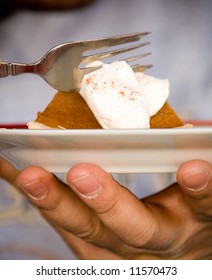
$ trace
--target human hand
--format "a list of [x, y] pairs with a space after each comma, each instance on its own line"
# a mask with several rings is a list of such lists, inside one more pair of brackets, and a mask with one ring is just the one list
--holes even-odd
[[119, 185], [110, 175], [97, 166], [89, 164], [79, 164], [73, 167], [67, 174], [67, 185], [58, 180], [54, 175], [38, 167], [28, 167], [20, 173], [4, 161], [0, 162], [0, 175], [15, 185], [28, 196], [29, 200], [40, 209], [41, 213], [61, 235], [79, 258], [84, 259], [212, 259], [212, 253], [212, 165], [198, 160], [184, 163], [177, 172], [177, 183], [163, 191], [140, 201], [128, 190], [124, 187]]

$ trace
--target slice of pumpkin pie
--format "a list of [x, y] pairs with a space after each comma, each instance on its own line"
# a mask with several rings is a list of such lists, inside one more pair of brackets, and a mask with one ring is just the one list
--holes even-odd
[[143, 72], [134, 73], [131, 67], [125, 61], [119, 61], [109, 64], [102, 64], [102, 68], [85, 75], [82, 81], [80, 91], [71, 93], [63, 92], [56, 93], [52, 100], [46, 107], [43, 112], [39, 112], [35, 121], [28, 123], [28, 128], [33, 129], [59, 128], [66, 129], [138, 129], [161, 128], [171, 128], [184, 126], [183, 122], [169, 104], [167, 100], [169, 93], [169, 81], [156, 78], [148, 75]]

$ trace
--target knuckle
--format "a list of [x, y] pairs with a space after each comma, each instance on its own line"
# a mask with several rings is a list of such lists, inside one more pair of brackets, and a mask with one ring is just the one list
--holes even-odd
[[158, 228], [156, 224], [157, 223], [149, 223], [147, 220], [146, 223], [143, 224], [142, 229], [140, 228], [135, 229], [137, 228], [132, 229], [132, 232], [131, 237], [134, 236], [128, 242], [130, 245], [136, 248], [144, 248], [146, 249], [154, 247], [155, 243], [157, 238], [156, 237], [158, 233]]
[[89, 242], [93, 242], [97, 240], [101, 237], [101, 234], [103, 226], [101, 222], [95, 217], [97, 216], [92, 216], [78, 228], [77, 229], [75, 233], [77, 236]]

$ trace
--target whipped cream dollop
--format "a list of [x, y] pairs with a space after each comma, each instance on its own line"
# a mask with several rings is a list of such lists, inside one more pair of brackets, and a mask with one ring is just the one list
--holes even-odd
[[125, 128], [127, 129], [150, 128], [150, 117], [156, 114], [162, 107], [168, 98], [169, 92], [169, 82], [167, 79], [163, 80], [150, 76], [141, 72], [135, 73], [131, 67], [124, 61], [117, 61], [110, 64], [102, 64], [102, 67], [97, 70], [85, 75], [82, 80], [80, 94], [85, 100], [95, 116], [100, 125], [105, 129], [112, 129]]

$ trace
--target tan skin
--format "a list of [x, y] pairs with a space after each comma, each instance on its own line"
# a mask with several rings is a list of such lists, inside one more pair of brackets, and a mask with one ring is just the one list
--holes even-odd
[[0, 176], [15, 186], [28, 197], [31, 202], [37, 207], [45, 218], [62, 236], [70, 248], [75, 252], [79, 259], [212, 259], [212, 165], [199, 160], [190, 161], [180, 166], [177, 173], [177, 183], [160, 192], [145, 199], [140, 200], [127, 189], [114, 180], [112, 176], [97, 166], [85, 163], [79, 164], [70, 169], [67, 175], [68, 186], [62, 182], [52, 174], [39, 167], [30, 167], [18, 172], [12, 165], [0, 158]]

